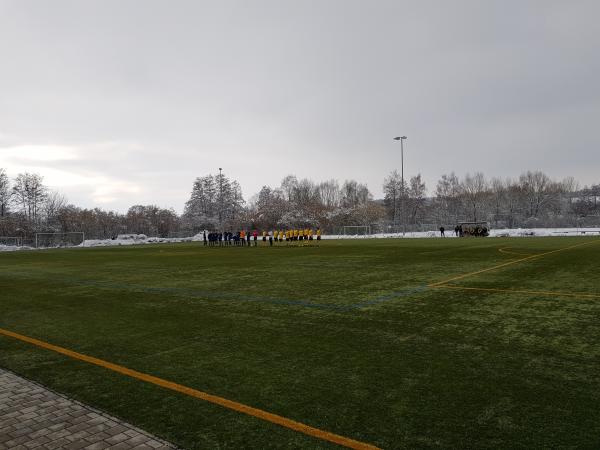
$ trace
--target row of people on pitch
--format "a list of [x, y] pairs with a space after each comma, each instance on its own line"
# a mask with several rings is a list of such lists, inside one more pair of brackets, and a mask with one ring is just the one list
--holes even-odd
[[[240, 246], [251, 245], [252, 241], [256, 247], [259, 233], [255, 230], [251, 232], [242, 230], [236, 233], [228, 232], [221, 233], [219, 232], [208, 232], [204, 231], [203, 236], [203, 240], [204, 246], [216, 246], [231, 245]], [[305, 229], [303, 230], [296, 229], [284, 231], [282, 230], [266, 231], [262, 231], [262, 238], [263, 242], [269, 241], [270, 245], [273, 245], [273, 242], [308, 241], [314, 239], [315, 234], [312, 229]], [[321, 241], [321, 229], [316, 229], [316, 239]]]
[[[267, 232], [263, 232], [263, 242], [268, 238], [273, 239], [277, 242], [290, 241], [294, 241], [313, 240], [315, 236], [315, 232], [311, 229], [295, 229], [291, 230], [276, 230]], [[321, 230], [317, 228], [316, 233], [316, 239], [319, 240], [321, 239]]]
[[203, 236], [203, 240], [204, 246], [224, 246], [222, 245], [231, 246], [231, 245], [238, 246], [244, 246], [246, 245], [250, 246], [252, 241], [254, 241], [254, 245], [257, 246], [258, 234], [257, 230], [253, 232], [239, 231], [235, 233], [229, 232], [220, 233], [216, 232], [208, 232], [204, 231]]

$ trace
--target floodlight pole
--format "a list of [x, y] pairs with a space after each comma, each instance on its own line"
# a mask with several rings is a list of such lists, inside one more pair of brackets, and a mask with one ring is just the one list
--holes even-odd
[[400, 141], [401, 145], [401, 183], [402, 187], [401, 196], [401, 208], [403, 227], [403, 236], [405, 235], [406, 229], [406, 224], [404, 210], [404, 196], [405, 190], [404, 179], [403, 156], [403, 142], [408, 136], [402, 136], [400, 137], [395, 137], [394, 140]]
[[219, 204], [220, 202], [219, 209], [219, 222], [220, 232], [223, 232], [222, 217], [223, 202], [222, 191], [222, 169], [220, 166], [219, 171], [219, 194], [220, 192], [219, 199]]

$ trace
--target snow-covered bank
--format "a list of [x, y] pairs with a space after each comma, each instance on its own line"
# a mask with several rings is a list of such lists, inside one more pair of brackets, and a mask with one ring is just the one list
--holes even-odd
[[[519, 228], [515, 229], [491, 229], [489, 237], [527, 237], [570, 236], [579, 236], [600, 235], [600, 228], [540, 228], [530, 229]], [[356, 239], [389, 238], [440, 238], [440, 231], [425, 231], [421, 232], [393, 233], [382, 233], [367, 235], [324, 235], [322, 239]], [[454, 230], [445, 230], [445, 238], [455, 238]]]
[[20, 246], [2, 245], [0, 243], [0, 252], [14, 251], [25, 250], [34, 250], [34, 248], [26, 246]]
[[[96, 247], [119, 246], [142, 245], [146, 244], [169, 243], [175, 243], [199, 241], [203, 238], [201, 234], [192, 237], [178, 238], [147, 237], [145, 234], [128, 234], [126, 235], [120, 235], [113, 239], [94, 239], [86, 240], [81, 244], [73, 247]], [[23, 246], [24, 247], [0, 245], [0, 251], [37, 250], [47, 249], [52, 247], [39, 248]]]
[[[520, 237], [543, 236], [579, 236], [600, 235], [600, 228], [552, 228], [520, 229], [504, 229], [490, 230], [490, 237]], [[203, 237], [201, 233], [192, 237], [184, 238], [163, 238], [151, 237], [149, 238], [144, 235], [129, 235], [125, 238], [120, 236], [116, 239], [96, 240], [86, 240], [83, 246], [88, 247], [119, 245], [132, 245], [166, 243], [191, 242], [202, 241]], [[440, 231], [425, 231], [423, 232], [407, 232], [406, 234], [398, 233], [382, 233], [367, 235], [323, 235], [322, 239], [363, 239], [367, 238], [371, 239], [388, 238], [435, 238], [440, 237]], [[446, 231], [446, 237], [451, 238], [455, 237], [453, 232]]]
[[202, 233], [192, 237], [178, 238], [147, 237], [146, 235], [140, 234], [129, 234], [127, 235], [120, 235], [115, 239], [107, 239], [85, 240], [81, 246], [88, 247], [110, 246], [137, 245], [163, 243], [175, 243], [199, 241], [203, 240]]
[[[115, 239], [98, 239], [86, 240], [77, 247], [98, 247], [139, 245], [169, 243], [195, 242], [202, 241], [203, 237], [201, 233], [192, 237], [178, 238], [169, 238], [151, 237], [141, 234], [120, 235]], [[494, 229], [490, 230], [490, 237], [530, 237], [585, 236], [600, 236], [600, 228], [543, 228], [527, 229], [520, 228], [516, 229]], [[342, 239], [371, 239], [394, 238], [440, 238], [440, 231], [425, 231], [423, 232], [408, 232], [403, 235], [402, 233], [382, 233], [367, 235], [322, 235], [323, 240]], [[22, 246], [24, 247], [0, 245], [0, 252], [26, 250], [41, 250], [32, 247]], [[455, 238], [453, 231], [447, 230], [445, 238]]]

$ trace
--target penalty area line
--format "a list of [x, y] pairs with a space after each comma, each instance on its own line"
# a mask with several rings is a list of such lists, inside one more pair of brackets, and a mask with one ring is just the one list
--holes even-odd
[[512, 247], [502, 247], [504, 248], [500, 248], [497, 250], [501, 253], [510, 255], [514, 255], [522, 257], [532, 256], [536, 254], [530, 253], [520, 253], [508, 250], [509, 249]]
[[554, 250], [528, 256], [491, 267], [468, 273], [456, 276], [452, 278], [429, 284], [428, 287], [434, 288], [458, 280], [479, 274], [495, 270], [512, 265], [559, 252], [568, 250], [579, 247], [596, 243], [600, 241], [594, 240]]
[[38, 347], [58, 353], [76, 360], [83, 361], [123, 375], [192, 397], [250, 416], [302, 433], [306, 435], [356, 450], [380, 450], [378, 447], [304, 424], [285, 417], [198, 390], [151, 375], [136, 371], [132, 369], [97, 358], [86, 355], [30, 337], [0, 328], [0, 334]]

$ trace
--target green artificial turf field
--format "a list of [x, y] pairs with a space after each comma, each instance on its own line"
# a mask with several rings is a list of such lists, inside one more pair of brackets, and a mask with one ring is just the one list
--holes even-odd
[[[298, 421], [313, 427], [382, 448], [600, 448], [600, 238], [406, 239], [323, 241], [319, 247], [202, 248], [201, 243], [0, 253], [0, 328], [30, 337]], [[0, 366], [124, 419], [185, 448], [337, 448], [333, 444], [230, 409], [160, 387], [0, 334]]]

